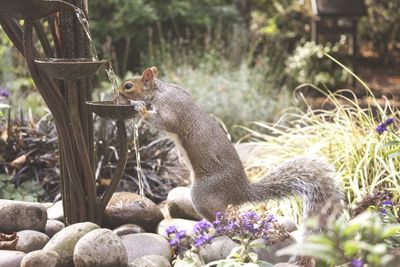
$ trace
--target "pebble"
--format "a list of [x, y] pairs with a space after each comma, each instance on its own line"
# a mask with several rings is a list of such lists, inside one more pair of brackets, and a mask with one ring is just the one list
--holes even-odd
[[0, 232], [7, 233], [16, 232], [22, 230], [30, 230], [43, 231], [45, 227], [47, 219], [47, 212], [44, 206], [39, 203], [35, 203], [19, 201], [9, 200], [0, 199], [0, 212], [1, 216], [0, 225]]
[[16, 246], [16, 250], [21, 251], [27, 253], [35, 250], [39, 250], [43, 248], [49, 240], [50, 238], [45, 234], [37, 231], [31, 230], [23, 230], [18, 232], [17, 231], [18, 240]]
[[0, 267], [20, 267], [20, 264], [25, 254], [24, 252], [7, 250], [0, 250]]
[[127, 252], [122, 242], [121, 238], [110, 230], [102, 228], [103, 229], [97, 229], [90, 232], [83, 236], [77, 243], [74, 250], [73, 259], [75, 267], [107, 267], [111, 266], [116, 267], [126, 267], [128, 263], [128, 259]]
[[44, 233], [50, 237], [52, 237], [58, 232], [64, 228], [65, 228], [65, 226], [63, 222], [56, 220], [47, 220], [47, 222], [45, 228]]
[[52, 251], [56, 252], [60, 256], [60, 260], [61, 264], [66, 265], [71, 264], [73, 259], [73, 254], [75, 246], [79, 239], [83, 236], [89, 232], [99, 228], [99, 226], [93, 223], [89, 222], [84, 222], [80, 223], [76, 223], [66, 227], [54, 235], [45, 246], [43, 249], [45, 251]]
[[144, 233], [145, 233], [145, 230], [141, 227], [137, 225], [133, 224], [124, 224], [126, 225], [122, 225], [114, 229], [113, 232], [119, 236], [125, 235], [127, 234]]
[[168, 241], [163, 237], [159, 235], [150, 233], [139, 233], [137, 234], [130, 234], [121, 236], [122, 241], [127, 251], [128, 255], [128, 262], [132, 262], [137, 259], [144, 256], [151, 255], [159, 255], [165, 258], [170, 262], [172, 258], [172, 250], [170, 246]]
[[148, 255], [146, 256], [145, 256], [138, 258], [132, 262], [127, 266], [131, 267], [171, 267], [171, 265], [169, 261], [162, 256], [158, 255]]
[[59, 255], [55, 252], [51, 251], [36, 250], [29, 253], [24, 256], [21, 263], [21, 267], [54, 267], [58, 266], [60, 259]]
[[149, 232], [154, 232], [158, 223], [164, 218], [158, 206], [148, 198], [142, 197], [135, 193], [129, 192], [119, 192], [113, 194], [106, 208], [103, 221], [106, 227], [113, 229], [124, 224], [128, 224], [130, 223], [139, 225]]
[[167, 201], [167, 205], [169, 213], [172, 218], [178, 218], [192, 220], [201, 220], [202, 218], [196, 211], [193, 205], [191, 197], [190, 188], [184, 187], [177, 187], [173, 189], [168, 193]]

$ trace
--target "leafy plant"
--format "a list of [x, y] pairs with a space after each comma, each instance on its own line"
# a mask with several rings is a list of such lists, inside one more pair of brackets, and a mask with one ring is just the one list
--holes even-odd
[[303, 243], [295, 244], [278, 251], [278, 255], [292, 254], [294, 250], [298, 255], [305, 256], [310, 256], [319, 259], [318, 266], [350, 266], [357, 267], [366, 266], [370, 267], [393, 266], [397, 266], [397, 260], [391, 250], [387, 242], [389, 238], [399, 237], [400, 229], [400, 224], [396, 223], [384, 223], [381, 218], [380, 214], [376, 212], [365, 212], [348, 221], [343, 215], [338, 220], [331, 220], [328, 225], [328, 229], [323, 233], [318, 235], [307, 237]]
[[44, 190], [38, 182], [30, 180], [22, 182], [17, 188], [12, 181], [12, 177], [2, 174], [0, 174], [0, 198], [5, 199], [25, 201], [35, 202], [44, 194]]

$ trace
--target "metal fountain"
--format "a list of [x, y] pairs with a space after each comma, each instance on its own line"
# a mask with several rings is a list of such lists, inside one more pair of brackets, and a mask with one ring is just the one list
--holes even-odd
[[[54, 118], [58, 134], [61, 178], [61, 192], [64, 210], [64, 220], [67, 225], [83, 221], [90, 221], [100, 224], [107, 204], [124, 172], [127, 158], [127, 135], [124, 121], [135, 115], [135, 106], [123, 105], [117, 105], [110, 101], [91, 102], [92, 87], [90, 78], [101, 68], [111, 64], [105, 60], [100, 60], [93, 56], [93, 45], [89, 39], [84, 37], [89, 34], [75, 15], [77, 11], [87, 17], [87, 0], [0, 0], [0, 24], [5, 32], [16, 47], [24, 56], [32, 78], [38, 90], [46, 103]], [[119, 148], [119, 159], [114, 177], [102, 197], [97, 197], [94, 170], [93, 116], [92, 112], [103, 118], [115, 120], [118, 132]], [[35, 47], [35, 36], [38, 39], [41, 47]], [[52, 37], [52, 42], [48, 41], [48, 36]]]

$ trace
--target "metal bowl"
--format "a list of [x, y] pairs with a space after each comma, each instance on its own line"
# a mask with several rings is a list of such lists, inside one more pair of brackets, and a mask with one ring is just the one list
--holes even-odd
[[103, 118], [115, 120], [121, 120], [130, 119], [134, 117], [137, 113], [135, 105], [130, 105], [122, 104], [118, 105], [116, 104], [112, 101], [87, 101], [86, 103], [89, 107], [92, 112], [99, 116]]

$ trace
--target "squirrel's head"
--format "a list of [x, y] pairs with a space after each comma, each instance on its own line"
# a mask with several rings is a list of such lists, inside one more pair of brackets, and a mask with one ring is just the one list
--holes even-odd
[[144, 98], [152, 93], [154, 89], [155, 85], [155, 80], [158, 76], [158, 72], [157, 68], [153, 66], [153, 67], [146, 69], [141, 76], [137, 76], [127, 80], [122, 83], [119, 88], [119, 94], [126, 98], [133, 100], [144, 100]]

